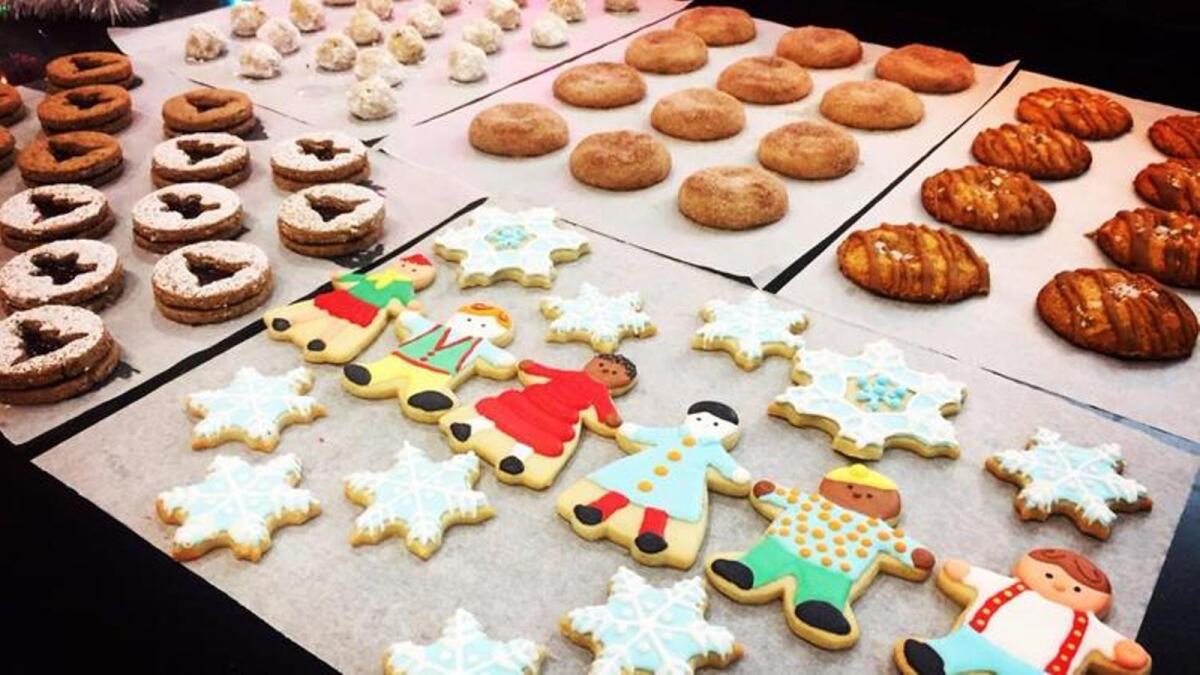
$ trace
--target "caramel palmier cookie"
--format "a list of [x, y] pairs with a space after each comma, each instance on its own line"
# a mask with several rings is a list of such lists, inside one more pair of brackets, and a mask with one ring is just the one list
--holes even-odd
[[854, 170], [858, 163], [859, 153], [857, 142], [850, 134], [837, 127], [825, 123], [804, 121], [787, 124], [768, 133], [760, 141], [757, 153], [758, 160], [763, 167], [792, 178], [809, 180], [838, 178]]
[[279, 143], [272, 148], [271, 163], [275, 185], [287, 191], [297, 191], [314, 185], [332, 183], [355, 183], [369, 179], [370, 169], [366, 146], [356, 138], [336, 131], [324, 131], [307, 133]]
[[669, 175], [672, 164], [671, 157], [665, 145], [648, 133], [628, 130], [595, 133], [582, 139], [572, 151], [569, 163], [570, 171], [575, 179], [585, 184], [604, 189], [622, 191], [641, 189], [659, 183]]
[[535, 157], [544, 155], [566, 147], [569, 137], [567, 123], [558, 113], [543, 105], [532, 103], [502, 103], [484, 109], [473, 118], [469, 126], [468, 138], [471, 145], [482, 152], [494, 155], [513, 157]]
[[345, 255], [366, 249], [378, 241], [383, 232], [385, 215], [384, 200], [372, 190], [358, 185], [334, 183], [307, 188], [288, 197], [280, 206], [277, 223], [281, 244], [302, 255], [314, 257], [333, 257]]
[[568, 69], [556, 77], [553, 86], [554, 97], [565, 103], [578, 107], [602, 109], [621, 107], [642, 101], [646, 94], [646, 82], [637, 69], [622, 63], [600, 62], [580, 65]]
[[688, 31], [669, 29], [648, 32], [634, 39], [627, 48], [625, 54], [625, 63], [640, 71], [659, 74], [679, 74], [691, 72], [702, 68], [708, 60], [706, 43], [698, 36]]
[[1145, 207], [1132, 210], [1122, 210], [1088, 236], [1094, 239], [1101, 251], [1122, 268], [1149, 275], [1161, 283], [1179, 287], [1200, 288], [1200, 217], [1177, 212]]
[[15, 164], [17, 154], [15, 140], [11, 133], [5, 127], [0, 127], [0, 174]]
[[1138, 173], [1134, 181], [1135, 190], [1141, 198], [1152, 205], [1165, 209], [1200, 215], [1200, 159], [1172, 159], [1161, 163], [1151, 164]]
[[38, 106], [37, 113], [40, 122], [47, 135], [70, 131], [98, 131], [112, 134], [127, 128], [132, 122], [131, 98], [127, 90], [117, 85], [88, 85], [47, 95]]
[[652, 109], [650, 121], [655, 129], [669, 136], [691, 141], [709, 141], [727, 138], [738, 134], [745, 126], [746, 118], [743, 106], [736, 98], [724, 92], [708, 88], [689, 88], [669, 94], [658, 101]]
[[773, 174], [758, 167], [742, 166], [718, 166], [700, 170], [687, 177], [678, 191], [678, 207], [685, 216], [698, 224], [718, 229], [742, 230], [765, 226], [780, 220], [788, 210], [788, 196], [783, 182]]
[[7, 247], [16, 251], [25, 251], [50, 242], [71, 239], [98, 239], [108, 233], [114, 225], [116, 219], [104, 194], [92, 187], [78, 184], [62, 184], [35, 187], [16, 194], [0, 205], [0, 238]]
[[27, 111], [17, 88], [7, 83], [0, 82], [0, 127], [11, 127], [24, 118]]
[[214, 132], [181, 135], [158, 144], [152, 152], [151, 179], [156, 187], [188, 182], [209, 182], [229, 187], [235, 186], [245, 181], [251, 173], [250, 155], [247, 146], [241, 138], [228, 133]]
[[30, 405], [52, 403], [81, 395], [105, 381], [119, 363], [120, 347], [105, 328], [103, 321], [92, 311], [77, 307], [58, 305], [47, 305], [14, 313], [0, 321], [0, 402], [12, 405]]
[[1091, 165], [1092, 157], [1090, 150], [1076, 137], [1068, 133], [1038, 124], [1006, 124], [997, 127], [986, 129], [978, 133], [971, 146], [972, 156], [982, 164], [1025, 173], [1036, 179], [1058, 180], [1076, 177], [1086, 172]]
[[776, 55], [789, 60], [805, 68], [828, 69], [849, 67], [862, 60], [863, 51], [860, 41], [851, 33], [841, 29], [812, 26], [803, 26], [788, 31], [779, 39], [775, 51]]
[[837, 252], [838, 266], [843, 275], [858, 286], [878, 295], [898, 300], [923, 303], [943, 303], [954, 302], [976, 295], [986, 295], [989, 290], [989, 270], [987, 262], [960, 236], [946, 229], [914, 224], [895, 225], [886, 223], [870, 229], [853, 231], [839, 246]]
[[244, 232], [242, 203], [238, 195], [228, 188], [213, 183], [180, 183], [159, 189], [143, 198], [134, 205], [132, 212], [134, 242], [142, 248], [155, 253], [168, 253], [188, 244], [210, 240], [235, 238]]
[[709, 46], [725, 46], [741, 44], [753, 40], [756, 35], [756, 26], [750, 14], [738, 8], [719, 6], [693, 8], [683, 12], [675, 22], [675, 29], [690, 32], [698, 36]]
[[50, 61], [45, 67], [45, 78], [49, 91], [57, 91], [92, 85], [113, 85], [129, 88], [135, 81], [131, 62], [127, 56], [113, 52], [94, 51], [69, 54]]
[[112, 246], [99, 241], [78, 239], [52, 242], [27, 251], [11, 259], [0, 268], [0, 302], [8, 313], [29, 309], [45, 305], [74, 305], [97, 311], [113, 304], [120, 295], [124, 285], [124, 270], [116, 251]]
[[924, 115], [924, 105], [914, 93], [902, 85], [882, 80], [843, 82], [832, 87], [824, 94], [820, 106], [821, 114], [832, 121], [849, 127], [870, 130], [892, 130], [910, 127], [920, 122]]
[[1147, 275], [1115, 269], [1078, 269], [1058, 273], [1038, 294], [1036, 304], [1038, 314], [1047, 325], [1062, 338], [1081, 348], [1120, 358], [1143, 360], [1162, 360], [1188, 357], [1192, 353], [1200, 327], [1192, 310], [1180, 297]]
[[875, 70], [876, 77], [898, 83], [916, 92], [929, 93], [953, 93], [965, 90], [972, 86], [975, 80], [974, 66], [964, 55], [958, 52], [921, 44], [911, 44], [893, 50], [880, 57], [876, 63]]
[[273, 287], [273, 280], [267, 256], [259, 247], [247, 243], [232, 241], [206, 241], [182, 247], [161, 258], [154, 266], [152, 283], [156, 307], [166, 318], [179, 323], [195, 325], [223, 322], [246, 314], [260, 306], [269, 298]]
[[164, 136], [169, 137], [200, 132], [222, 132], [245, 138], [258, 127], [259, 121], [255, 115], [252, 102], [244, 93], [232, 90], [200, 88], [170, 98], [163, 104]]
[[1019, 101], [1015, 115], [1020, 121], [1040, 124], [1067, 132], [1083, 140], [1104, 140], [1120, 136], [1132, 129], [1133, 121], [1130, 112], [1122, 105], [1108, 96], [1081, 88], [1067, 87], [1049, 87], [1025, 94]]
[[1172, 115], [1156, 121], [1149, 129], [1148, 135], [1153, 145], [1161, 152], [1171, 157], [1189, 159], [1200, 159], [1200, 115]]
[[723, 70], [718, 79], [717, 88], [746, 103], [775, 105], [797, 101], [808, 95], [812, 89], [812, 79], [805, 70], [791, 61], [777, 56], [757, 56], [740, 59]]
[[76, 131], [47, 136], [39, 135], [19, 153], [17, 164], [25, 183], [32, 187], [43, 185], [66, 183], [78, 183], [96, 187], [109, 183], [120, 175], [123, 169], [123, 154], [119, 142], [112, 136], [101, 132], [89, 131]]
[[1051, 222], [1056, 212], [1056, 205], [1051, 195], [1026, 174], [994, 167], [978, 166], [968, 166], [960, 168], [944, 170], [925, 179], [922, 184], [921, 199], [925, 210], [937, 220], [963, 229], [1000, 234], [1029, 233], [1041, 230]]

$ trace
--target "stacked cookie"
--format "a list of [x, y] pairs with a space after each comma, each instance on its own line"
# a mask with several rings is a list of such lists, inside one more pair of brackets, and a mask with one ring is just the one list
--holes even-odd
[[163, 105], [164, 135], [169, 138], [180, 135], [201, 132], [221, 132], [245, 138], [259, 127], [259, 119], [255, 116], [253, 105], [248, 96], [233, 90], [204, 88], [186, 92], [168, 99]]
[[0, 268], [0, 305], [9, 313], [46, 305], [73, 305], [97, 311], [113, 304], [121, 294], [124, 286], [124, 271], [116, 250], [108, 244], [92, 240], [63, 240], [42, 245], [13, 258]]
[[0, 206], [0, 240], [9, 248], [16, 251], [25, 251], [43, 244], [64, 239], [97, 239], [105, 235], [115, 224], [116, 219], [104, 194], [92, 187], [75, 184], [62, 184], [31, 188], [11, 197]]
[[155, 253], [168, 253], [184, 245], [204, 241], [235, 238], [243, 232], [243, 211], [240, 198], [232, 190], [213, 183], [180, 183], [159, 189], [137, 202], [132, 211], [134, 241], [139, 246]]
[[383, 232], [385, 212], [383, 199], [370, 189], [353, 184], [336, 183], [306, 188], [286, 198], [278, 211], [277, 225], [281, 243], [286, 247], [303, 255], [315, 257], [336, 257], [364, 250], [379, 240]]
[[283, 190], [295, 191], [326, 183], [355, 183], [367, 180], [371, 174], [366, 147], [361, 141], [346, 134], [334, 131], [307, 133], [279, 143], [272, 149], [271, 163], [275, 184]]
[[69, 54], [55, 59], [46, 64], [45, 77], [48, 91], [55, 92], [93, 85], [113, 85], [128, 89], [133, 85], [135, 79], [130, 59], [125, 55], [113, 52], [94, 51]]
[[94, 388], [107, 379], [119, 362], [120, 348], [96, 314], [84, 308], [59, 305], [48, 305], [15, 313], [0, 321], [0, 402], [12, 405], [44, 404], [72, 398]]
[[46, 134], [55, 134], [70, 131], [95, 131], [113, 134], [129, 127], [132, 122], [132, 100], [127, 90], [121, 86], [100, 84], [77, 87], [46, 96], [37, 107], [37, 115]]
[[243, 315], [262, 305], [271, 295], [273, 280], [267, 255], [255, 245], [232, 241], [208, 241], [181, 247], [160, 259], [153, 268], [152, 283], [156, 306], [165, 317], [176, 322], [193, 325], [221, 322]]
[[124, 164], [123, 151], [115, 138], [105, 133], [93, 131], [73, 131], [48, 136], [40, 135], [20, 152], [17, 162], [23, 181], [31, 187], [43, 185], [66, 183], [77, 183], [97, 187], [113, 181], [121, 174]]
[[156, 187], [188, 182], [204, 182], [233, 187], [245, 181], [251, 173], [250, 155], [245, 142], [239, 137], [224, 132], [210, 132], [181, 135], [157, 145], [152, 153], [151, 179]]

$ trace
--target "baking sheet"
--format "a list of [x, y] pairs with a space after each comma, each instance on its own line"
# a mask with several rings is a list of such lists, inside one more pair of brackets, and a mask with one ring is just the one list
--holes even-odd
[[[1108, 93], [1132, 111], [1134, 130], [1113, 141], [1089, 142], [1094, 161], [1089, 171], [1074, 180], [1041, 182], [1057, 202], [1055, 220], [1040, 234], [1006, 237], [958, 230], [989, 263], [992, 286], [989, 294], [948, 306], [925, 306], [882, 299], [862, 290], [841, 276], [836, 265], [836, 243], [781, 290], [781, 294], [845, 318], [978, 364], [986, 368], [1191, 439], [1200, 439], [1200, 416], [1196, 416], [1194, 402], [1200, 394], [1200, 358], [1160, 363], [1127, 362], [1076, 348], [1053, 333], [1036, 314], [1035, 299], [1039, 289], [1059, 271], [1085, 267], [1109, 267], [1113, 265], [1084, 234], [1094, 230], [1120, 210], [1145, 206], [1132, 188], [1133, 177], [1147, 164], [1165, 160], [1146, 138], [1147, 128], [1160, 117], [1185, 112], [1178, 109]], [[1008, 87], [859, 221], [853, 229], [873, 227], [879, 223], [936, 222], [920, 205], [920, 182], [937, 171], [973, 163], [969, 147], [978, 130], [1013, 121], [1017, 100], [1029, 91], [1048, 86], [1079, 86], [1032, 72], [1020, 71]], [[1199, 311], [1200, 292], [1174, 289]]]
[[[576, 454], [550, 490], [539, 492], [499, 484], [486, 464], [477, 488], [487, 493], [497, 515], [481, 525], [450, 527], [441, 550], [423, 563], [395, 539], [354, 549], [347, 541], [354, 518], [362, 511], [342, 495], [342, 478], [357, 470], [384, 470], [405, 440], [424, 448], [435, 460], [452, 456], [436, 427], [406, 420], [394, 400], [363, 401], [342, 392], [336, 367], [319, 366], [314, 396], [329, 408], [328, 416], [310, 425], [288, 427], [276, 452], [297, 453], [304, 465], [304, 482], [322, 502], [323, 514], [304, 525], [276, 531], [274, 548], [256, 565], [236, 560], [222, 549], [187, 566], [341, 672], [377, 673], [382, 652], [394, 640], [436, 640], [443, 621], [459, 606], [472, 611], [495, 639], [530, 638], [549, 648], [545, 674], [582, 673], [592, 657], [560, 636], [555, 623], [569, 609], [604, 602], [606, 582], [618, 567], [626, 564], [661, 586], [701, 572], [699, 563], [689, 572], [638, 566], [622, 549], [605, 542], [585, 542], [554, 511], [555, 495], [591, 471], [623, 456], [614, 443], [586, 432]], [[959, 460], [927, 460], [905, 451], [890, 451], [876, 466], [896, 480], [906, 494], [903, 527], [943, 559], [953, 556], [1003, 571], [1028, 547], [1070, 546], [1093, 558], [1113, 579], [1116, 606], [1109, 623], [1128, 636], [1136, 633], [1200, 460], [1062, 400], [914, 346], [901, 344], [911, 365], [966, 382], [968, 401], [955, 422], [964, 450]], [[817, 430], [800, 430], [765, 414], [766, 405], [789, 384], [789, 361], [772, 357], [759, 370], [745, 374], [726, 354], [695, 351], [688, 346], [703, 302], [713, 298], [740, 299], [746, 287], [600, 236], [591, 236], [593, 253], [563, 266], [551, 292], [508, 284], [459, 292], [448, 267], [420, 298], [439, 318], [468, 300], [492, 300], [511, 310], [517, 328], [512, 353], [565, 368], [582, 364], [591, 354], [585, 345], [545, 343], [546, 322], [537, 312], [537, 301], [548, 293], [573, 295], [583, 281], [594, 282], [607, 292], [640, 289], [660, 334], [645, 340], [626, 341], [621, 351], [638, 364], [641, 384], [616, 402], [625, 420], [642, 424], [677, 425], [689, 403], [708, 398], [725, 401], [740, 411], [744, 434], [733, 456], [756, 476], [813, 490], [824, 473], [848, 461], [828, 448], [828, 438]], [[174, 530], [155, 517], [152, 504], [158, 491], [197, 481], [218, 453], [259, 461], [267, 458], [235, 444], [200, 452], [187, 449], [190, 426], [181, 401], [188, 393], [225, 385], [239, 366], [250, 364], [274, 374], [298, 364], [295, 348], [259, 335], [38, 458], [36, 462], [165, 552]], [[981, 466], [990, 451], [1021, 446], [1037, 425], [1047, 425], [1082, 443], [1113, 441], [1123, 445], [1129, 474], [1147, 485], [1156, 504], [1152, 513], [1122, 516], [1109, 542], [1090, 540], [1061, 516], [1041, 525], [1021, 523], [1011, 509], [1014, 487], [993, 478]], [[710, 590], [710, 621], [729, 627], [749, 652], [731, 673], [811, 672], [819, 667], [844, 672], [891, 672], [891, 643], [900, 636], [947, 633], [959, 610], [933, 587], [881, 576], [855, 605], [863, 636], [857, 648], [841, 653], [822, 652], [790, 634], [778, 604], [743, 607]], [[744, 500], [713, 496], [708, 542], [700, 555], [747, 548], [768, 526]], [[811, 345], [853, 352], [878, 335], [815, 313], [805, 337]], [[467, 403], [510, 385], [477, 379], [458, 389]], [[386, 333], [362, 360], [378, 358], [395, 344]]]
[[[427, 55], [423, 62], [406, 68], [406, 79], [400, 90], [400, 109], [395, 117], [370, 122], [351, 117], [346, 104], [346, 91], [356, 81], [353, 72], [331, 73], [318, 70], [312, 62], [317, 46], [328, 36], [345, 28], [356, 7], [324, 7], [327, 27], [321, 32], [301, 34], [301, 50], [283, 57], [282, 76], [267, 80], [252, 80], [236, 76], [238, 51], [254, 39], [231, 36], [227, 53], [217, 60], [199, 63], [186, 63], [182, 48], [187, 29], [196, 22], [207, 22], [228, 35], [228, 7], [142, 28], [110, 28], [109, 35], [122, 50], [135, 58], [135, 67], [150, 58], [167, 63], [176, 74], [207, 85], [245, 91], [257, 103], [319, 127], [340, 129], [364, 139], [379, 138], [467, 103], [682, 10], [687, 4], [673, 0], [640, 0], [641, 11], [630, 13], [610, 13], [603, 10], [604, 0], [585, 0], [586, 20], [568, 25], [568, 45], [551, 49], [533, 47], [530, 36], [531, 24], [546, 11], [549, 0], [531, 0], [522, 11], [522, 26], [504, 33], [502, 50], [488, 57], [488, 76], [474, 83], [459, 83], [449, 80], [448, 55], [461, 38], [462, 28], [472, 19], [484, 16], [487, 0], [464, 0], [458, 13], [446, 16], [444, 35], [426, 39]], [[385, 36], [401, 25], [418, 0], [395, 4], [392, 20], [383, 22]], [[269, 16], [287, 17], [289, 0], [261, 0]]]
[[[696, 170], [719, 164], [757, 164], [756, 151], [761, 136], [782, 125], [800, 120], [823, 120], [818, 111], [821, 95], [838, 82], [873, 78], [874, 61], [890, 48], [864, 43], [864, 60], [856, 67], [828, 71], [812, 70], [813, 92], [795, 104], [776, 106], [746, 105], [747, 127], [734, 138], [713, 142], [690, 142], [654, 132], [649, 121], [650, 111], [661, 96], [687, 87], [714, 86], [719, 73], [729, 64], [743, 57], [771, 53], [787, 26], [756, 19], [759, 34], [754, 41], [740, 46], [710, 49], [708, 66], [686, 75], [645, 75], [648, 96], [637, 104], [613, 110], [592, 110], [570, 107], [554, 99], [551, 84], [562, 68], [548, 72], [423, 126], [420, 133], [395, 135], [383, 141], [385, 151], [437, 169], [452, 170], [458, 176], [491, 191], [524, 195], [535, 199], [548, 193], [589, 227], [632, 244], [707, 268], [747, 278], [762, 287], [846, 221], [971, 114], [998, 89], [1017, 63], [996, 67], [976, 65], [977, 83], [965, 92], [952, 95], [922, 95], [926, 118], [912, 129], [892, 132], [850, 131], [860, 145], [860, 165], [848, 176], [832, 181], [800, 181], [786, 178], [791, 209], [781, 222], [741, 233], [699, 227], [677, 212], [676, 195], [681, 182]], [[621, 129], [649, 131], [665, 143], [673, 158], [672, 174], [664, 181], [647, 189], [623, 193], [594, 189], [575, 180], [568, 170], [570, 147], [536, 159], [500, 158], [476, 151], [466, 140], [469, 122], [482, 108], [510, 101], [540, 102], [562, 114], [570, 126], [572, 146], [590, 133]], [[630, 37], [603, 48], [581, 61], [622, 61]]]
[[[115, 305], [101, 311], [107, 327], [122, 346], [124, 365], [106, 385], [85, 395], [56, 404], [22, 407], [0, 406], [0, 432], [16, 445], [27, 441], [124, 392], [258, 319], [258, 311], [220, 324], [191, 327], [166, 320], [155, 308], [150, 280], [154, 263], [161, 257], [133, 245], [130, 212], [136, 202], [155, 189], [150, 179], [151, 151], [162, 139], [161, 104], [166, 98], [197, 86], [164, 70], [144, 65], [139, 71], [144, 83], [133, 91], [134, 123], [119, 135], [127, 165], [120, 179], [101, 188], [117, 216], [117, 224], [104, 240], [117, 248], [126, 270], [124, 293]], [[387, 217], [383, 239], [369, 250], [332, 261], [301, 256], [280, 245], [275, 226], [276, 209], [287, 194], [274, 186], [271, 176], [269, 154], [275, 143], [308, 130], [304, 124], [259, 107], [264, 131], [248, 142], [253, 167], [250, 179], [233, 189], [242, 199], [247, 231], [239, 240], [257, 244], [268, 254], [274, 272], [275, 288], [268, 306], [301, 297], [328, 279], [339, 266], [358, 268], [423, 234], [483, 194], [450, 177], [371, 151], [372, 182], [386, 198]], [[25, 189], [16, 169], [0, 174], [0, 200]], [[19, 135], [31, 137], [38, 131], [36, 118], [19, 126]], [[42, 94], [29, 89], [21, 90], [32, 111]], [[0, 245], [0, 264], [16, 254]]]

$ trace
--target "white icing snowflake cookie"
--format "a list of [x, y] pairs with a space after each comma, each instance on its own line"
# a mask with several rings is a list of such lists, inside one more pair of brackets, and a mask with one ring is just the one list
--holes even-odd
[[561, 630], [572, 641], [593, 651], [596, 657], [589, 672], [595, 675], [617, 675], [639, 673], [686, 675], [701, 667], [726, 667], [741, 657], [744, 650], [728, 629], [706, 622], [707, 595], [701, 578], [696, 577], [679, 581], [667, 588], [654, 587], [635, 573], [622, 566], [611, 578], [607, 603], [573, 610], [559, 622]]
[[203, 449], [217, 446], [227, 441], [241, 441], [254, 450], [270, 452], [279, 444], [281, 430], [291, 424], [311, 422], [325, 414], [325, 409], [315, 398], [305, 395], [313, 386], [315, 376], [305, 367], [296, 368], [281, 376], [264, 376], [252, 367], [242, 367], [229, 385], [222, 389], [198, 392], [190, 395], [186, 402], [188, 412], [199, 419], [192, 431], [191, 444], [193, 449]]
[[996, 477], [1022, 487], [1014, 499], [1014, 505], [1021, 519], [1045, 521], [1053, 512], [1069, 516], [1081, 532], [1107, 540], [1119, 512], [1133, 512], [1152, 509], [1152, 503], [1146, 487], [1135, 480], [1122, 476], [1124, 463], [1118, 444], [1109, 443], [1088, 447], [1070, 444], [1059, 433], [1040, 427], [1023, 450], [1007, 450], [996, 453], [987, 459], [985, 466]]
[[818, 428], [833, 436], [832, 448], [851, 457], [874, 460], [881, 458], [885, 448], [904, 448], [926, 457], [946, 456], [957, 457], [959, 452], [954, 427], [944, 416], [956, 414], [963, 404], [965, 393], [963, 385], [948, 379], [942, 374], [928, 374], [914, 370], [906, 365], [901, 351], [886, 340], [867, 344], [860, 355], [850, 356], [827, 350], [800, 349], [796, 354], [792, 378], [798, 385], [790, 387], [768, 406], [769, 414], [784, 418], [796, 426]]
[[611, 296], [602, 294], [594, 285], [582, 283], [577, 298], [567, 299], [555, 296], [546, 297], [540, 304], [541, 313], [551, 321], [547, 339], [552, 342], [579, 341], [589, 343], [594, 350], [601, 353], [613, 353], [621, 341], [627, 337], [647, 338], [656, 334], [656, 328], [643, 310], [644, 304], [641, 294], [635, 290]]
[[515, 213], [492, 207], [481, 207], [474, 213], [468, 226], [447, 231], [434, 241], [434, 251], [446, 260], [459, 263], [458, 282], [460, 287], [484, 286], [500, 280], [512, 280], [524, 286], [550, 288], [556, 275], [555, 263], [573, 261], [590, 251], [587, 240], [581, 233], [555, 225], [556, 213], [553, 208], [535, 208]]
[[420, 645], [410, 642], [393, 643], [385, 655], [384, 662], [386, 675], [445, 675], [456, 674], [501, 675], [536, 675], [540, 670], [545, 651], [531, 640], [517, 639], [503, 642], [491, 639], [482, 629], [477, 619], [466, 610], [458, 609], [446, 623], [438, 640], [428, 645]]
[[710, 351], [721, 350], [731, 354], [738, 366], [748, 371], [759, 367], [766, 356], [775, 355], [791, 358], [805, 343], [799, 334], [809, 325], [806, 313], [799, 309], [779, 310], [771, 307], [764, 292], [753, 292], [743, 302], [735, 304], [720, 299], [707, 302], [699, 314], [706, 324], [695, 332], [691, 345], [697, 349]]
[[162, 522], [180, 526], [174, 534], [171, 555], [180, 561], [198, 558], [214, 547], [229, 546], [236, 557], [257, 562], [272, 545], [271, 534], [277, 527], [303, 523], [320, 513], [320, 504], [309, 491], [294, 487], [301, 481], [301, 465], [297, 456], [285, 454], [258, 465], [251, 465], [237, 457], [219, 456], [212, 462], [203, 482], [172, 489], [159, 495], [156, 501], [156, 510]]
[[429, 558], [441, 546], [444, 529], [458, 523], [474, 524], [486, 520], [494, 514], [484, 493], [472, 489], [479, 477], [479, 459], [473, 452], [455, 456], [440, 462], [431, 461], [423, 450], [405, 442], [391, 468], [382, 472], [361, 472], [350, 475], [345, 482], [345, 493], [350, 500], [367, 508], [357, 519], [351, 537], [352, 545], [373, 544], [391, 536], [404, 536], [408, 549], [423, 559]]

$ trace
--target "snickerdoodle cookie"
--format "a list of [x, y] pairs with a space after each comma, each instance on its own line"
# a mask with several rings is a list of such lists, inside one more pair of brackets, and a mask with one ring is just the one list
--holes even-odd
[[652, 110], [650, 120], [653, 127], [664, 134], [681, 139], [697, 141], [709, 141], [727, 138], [737, 134], [744, 128], [746, 121], [743, 105], [734, 97], [724, 92], [708, 88], [689, 88], [669, 94], [658, 101]]
[[560, 115], [544, 105], [533, 103], [502, 103], [484, 109], [473, 118], [469, 126], [468, 139], [473, 147], [488, 154], [511, 157], [536, 157], [556, 151], [566, 146], [569, 139], [567, 123]]
[[773, 174], [761, 168], [746, 166], [718, 166], [700, 170], [687, 177], [679, 189], [677, 205], [683, 214], [698, 224], [718, 229], [743, 230], [768, 225], [781, 219], [788, 210], [788, 196], [783, 182]]
[[812, 79], [805, 70], [791, 61], [777, 56], [754, 56], [741, 59], [727, 67], [718, 77], [717, 88], [747, 103], [774, 105], [793, 102], [806, 97], [812, 90]]
[[787, 124], [768, 133], [760, 141], [757, 153], [758, 161], [766, 168], [790, 177], [800, 179], [830, 179], [840, 177], [854, 170], [858, 162], [859, 154], [858, 144], [850, 134], [834, 126], [818, 122], [803, 121]]
[[671, 169], [671, 157], [665, 146], [650, 134], [637, 131], [621, 130], [593, 134], [586, 137], [575, 147], [570, 156], [570, 169], [573, 176], [582, 183], [603, 189], [624, 191], [641, 189], [659, 183], [667, 177]]
[[824, 94], [820, 106], [820, 113], [830, 120], [849, 127], [870, 130], [892, 130], [910, 127], [920, 122], [924, 115], [924, 103], [911, 91], [902, 85], [882, 80], [844, 82], [832, 87]]

